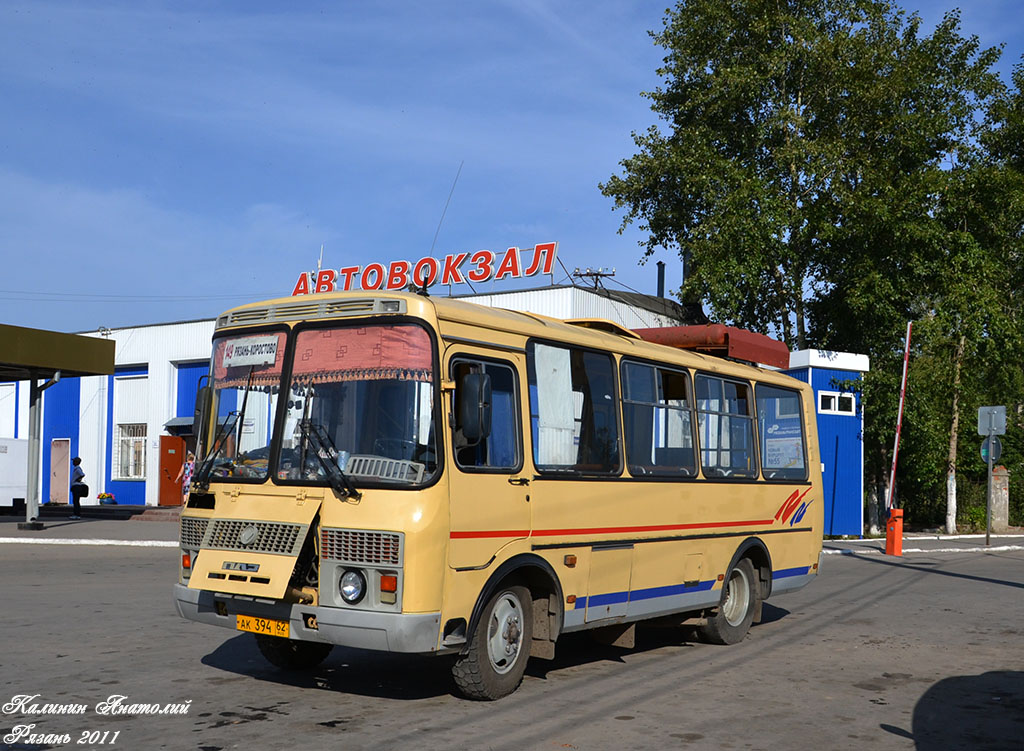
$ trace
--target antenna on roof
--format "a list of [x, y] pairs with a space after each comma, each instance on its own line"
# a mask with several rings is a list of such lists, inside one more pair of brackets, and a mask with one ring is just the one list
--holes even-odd
[[324, 248], [324, 244], [321, 244], [320, 253], [318, 258], [316, 271], [307, 272], [309, 279], [309, 289], [315, 291], [322, 265], [323, 252]]
[[448, 196], [434, 236], [430, 250], [430, 254], [432, 254], [444, 219], [462, 169], [464, 164], [464, 160], [462, 160], [459, 167]]

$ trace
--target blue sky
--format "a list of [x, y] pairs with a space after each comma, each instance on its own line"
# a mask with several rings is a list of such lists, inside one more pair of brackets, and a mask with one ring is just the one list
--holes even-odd
[[[639, 267], [638, 231], [616, 234], [622, 218], [597, 188], [634, 149], [630, 134], [656, 122], [640, 92], [654, 88], [661, 55], [646, 32], [660, 26], [666, 3], [613, 0], [345, 3], [191, 2], [3, 2], [0, 7], [0, 322], [70, 332], [208, 317], [239, 303], [290, 293], [299, 273], [313, 266], [323, 243], [325, 268], [419, 258], [429, 253], [454, 179], [459, 176], [432, 255], [556, 241], [565, 267], [615, 267], [617, 283], [653, 294], [657, 279], [653, 262]], [[1005, 76], [1024, 50], [1019, 0], [976, 0], [963, 15], [963, 28], [987, 45], [1006, 43], [1001, 69]], [[954, 3], [919, 0], [903, 7], [920, 11], [928, 31]], [[670, 286], [678, 286], [679, 259], [664, 251]], [[516, 285], [504, 280], [481, 289], [510, 289]]]

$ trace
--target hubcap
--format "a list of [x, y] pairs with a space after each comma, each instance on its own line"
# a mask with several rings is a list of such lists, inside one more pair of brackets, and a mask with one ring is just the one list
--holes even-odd
[[499, 674], [507, 673], [515, 665], [522, 646], [523, 635], [522, 612], [521, 605], [516, 597], [510, 593], [504, 593], [494, 605], [488, 627], [487, 642], [488, 655], [492, 668]]
[[723, 615], [730, 626], [737, 626], [741, 624], [745, 617], [749, 608], [750, 600], [750, 587], [746, 574], [737, 567], [731, 573], [728, 581], [725, 601], [722, 606]]

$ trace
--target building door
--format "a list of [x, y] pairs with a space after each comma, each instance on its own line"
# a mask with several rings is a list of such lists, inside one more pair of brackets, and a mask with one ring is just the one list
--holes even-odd
[[50, 483], [49, 502], [67, 504], [69, 500], [70, 466], [70, 439], [65, 438], [51, 440]]
[[183, 501], [181, 481], [176, 481], [178, 473], [186, 458], [186, 447], [184, 438], [173, 436], [160, 436], [160, 466], [159, 475], [160, 479], [158, 501], [159, 506], [181, 506]]

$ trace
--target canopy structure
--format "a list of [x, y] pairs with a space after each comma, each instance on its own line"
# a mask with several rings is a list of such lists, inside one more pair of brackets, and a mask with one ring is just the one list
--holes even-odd
[[22, 327], [0, 324], [0, 381], [28, 380], [30, 387], [29, 438], [26, 512], [26, 522], [18, 526], [29, 529], [42, 529], [43, 525], [37, 520], [39, 504], [39, 477], [41, 462], [41, 393], [64, 377], [73, 377], [114, 374], [115, 343], [110, 340]]

